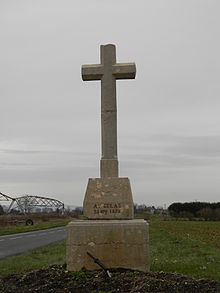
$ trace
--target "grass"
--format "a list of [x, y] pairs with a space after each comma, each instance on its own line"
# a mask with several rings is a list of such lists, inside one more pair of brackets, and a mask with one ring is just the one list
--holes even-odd
[[197, 240], [191, 239], [186, 239], [182, 237], [168, 233], [165, 231], [160, 231], [160, 233], [152, 228], [150, 233], [151, 241], [150, 249], [151, 263], [151, 271], [158, 271], [175, 272], [189, 275], [200, 278], [203, 277], [208, 278], [215, 279], [220, 281], [220, 250], [210, 245], [204, 244]]
[[58, 227], [65, 226], [72, 220], [70, 219], [57, 219], [59, 220], [55, 220], [44, 222], [38, 222], [32, 226], [24, 226], [26, 225], [20, 226], [10, 226], [0, 227], [0, 236], [18, 233], [28, 232], [33, 231], [46, 229]]
[[198, 240], [205, 244], [209, 244], [215, 247], [220, 249], [220, 221], [187, 221], [175, 220], [171, 218], [166, 218], [156, 217], [152, 217], [149, 222], [152, 223], [152, 228], [154, 229], [166, 231], [172, 234], [181, 236], [186, 239], [191, 239]]
[[179, 221], [175, 220], [165, 221], [160, 217], [154, 217], [149, 220], [150, 234], [150, 245], [151, 267], [151, 271], [157, 271], [176, 272], [201, 278], [201, 277], [214, 279], [220, 281], [220, 222], [209, 222], [187, 221]]
[[31, 269], [38, 269], [45, 268], [52, 264], [65, 264], [65, 260], [66, 248], [64, 240], [34, 250], [23, 254], [6, 258], [0, 261], [0, 277], [8, 275], [12, 273], [19, 273], [27, 271]]
[[[199, 278], [208, 278], [220, 281], [220, 249], [219, 245], [220, 229], [220, 222], [179, 221], [175, 220], [169, 221], [164, 221], [162, 217], [151, 217], [149, 221], [150, 229], [150, 245], [151, 271], [158, 271], [175, 272], [192, 276]], [[65, 241], [64, 241], [17, 256], [9, 257], [0, 261], [0, 276], [6, 275], [13, 272], [19, 272], [31, 269], [36, 269], [46, 267], [51, 264], [58, 264], [65, 263]]]

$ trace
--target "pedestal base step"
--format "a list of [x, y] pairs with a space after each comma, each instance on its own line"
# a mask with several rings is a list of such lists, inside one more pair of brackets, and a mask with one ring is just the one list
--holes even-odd
[[108, 268], [121, 268], [134, 269], [146, 272], [149, 271], [149, 234], [148, 223], [143, 220], [87, 220], [83, 221], [76, 221], [70, 222], [67, 226], [67, 269], [71, 271], [79, 271], [84, 267], [89, 270], [95, 270], [99, 268], [87, 254], [88, 251], [97, 258]]

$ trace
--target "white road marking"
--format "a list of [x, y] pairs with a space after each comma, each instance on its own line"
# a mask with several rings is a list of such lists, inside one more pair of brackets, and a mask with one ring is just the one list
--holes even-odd
[[5, 241], [5, 239], [1, 239], [0, 242]]
[[9, 238], [9, 240], [13, 240], [21, 238], [21, 237], [22, 236], [18, 237]]

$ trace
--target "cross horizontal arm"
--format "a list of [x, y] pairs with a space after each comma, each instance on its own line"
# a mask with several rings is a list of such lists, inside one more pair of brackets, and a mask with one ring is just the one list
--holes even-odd
[[113, 65], [113, 73], [116, 79], [134, 79], [136, 74], [136, 67], [135, 63], [119, 63], [121, 64], [117, 64]]
[[95, 80], [99, 80], [101, 79], [104, 72], [104, 70], [103, 65], [99, 64], [95, 65], [82, 65], [82, 71], [81, 69], [82, 75], [82, 79], [85, 81]]

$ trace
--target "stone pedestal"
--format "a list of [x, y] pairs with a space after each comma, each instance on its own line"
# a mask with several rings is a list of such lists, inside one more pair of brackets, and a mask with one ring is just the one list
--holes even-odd
[[143, 220], [87, 220], [83, 221], [76, 221], [70, 222], [67, 226], [67, 269], [71, 271], [78, 271], [84, 267], [90, 270], [100, 269], [87, 254], [88, 251], [97, 258], [101, 260], [107, 268], [121, 268], [134, 269], [146, 272], [149, 271], [149, 238], [148, 223]]
[[89, 219], [133, 219], [133, 205], [132, 194], [129, 179], [127, 178], [120, 178], [115, 177], [111, 178], [97, 178], [89, 179], [84, 200], [83, 207], [83, 215]]

